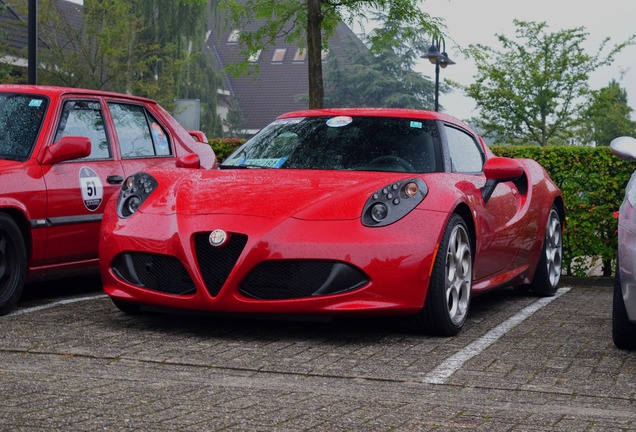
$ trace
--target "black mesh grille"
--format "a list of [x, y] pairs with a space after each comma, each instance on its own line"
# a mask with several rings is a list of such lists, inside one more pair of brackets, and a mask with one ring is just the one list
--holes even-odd
[[225, 245], [218, 247], [212, 246], [209, 242], [209, 233], [200, 233], [195, 236], [195, 246], [198, 263], [201, 273], [209, 293], [213, 296], [217, 295], [225, 282], [244, 248], [247, 241], [247, 235], [231, 233], [229, 240]]
[[114, 272], [121, 278], [127, 282], [140, 287], [165, 293], [181, 295], [194, 293], [196, 290], [195, 286], [190, 276], [183, 265], [177, 258], [170, 256], [146, 253], [125, 253], [120, 255], [115, 259], [112, 267]]
[[244, 296], [267, 300], [288, 299], [333, 294], [352, 290], [367, 284], [368, 280], [363, 272], [345, 263], [333, 261], [313, 260], [278, 260], [264, 262], [255, 267], [241, 284], [240, 291]]

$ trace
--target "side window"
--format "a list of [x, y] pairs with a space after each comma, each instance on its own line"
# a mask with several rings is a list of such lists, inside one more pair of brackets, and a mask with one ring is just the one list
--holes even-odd
[[453, 172], [472, 173], [477, 173], [482, 171], [484, 158], [482, 152], [479, 147], [477, 142], [468, 134], [456, 128], [445, 126], [446, 133]]
[[81, 136], [88, 137], [91, 142], [91, 154], [83, 160], [106, 159], [111, 158], [111, 149], [107, 137], [100, 103], [96, 101], [76, 100], [69, 100], [64, 103], [60, 119], [54, 141], [56, 142], [64, 136]]
[[110, 112], [112, 116], [120, 146], [122, 158], [130, 158], [164, 156], [168, 156], [172, 153], [168, 135], [161, 125], [151, 116], [143, 106], [118, 103], [109, 103]]

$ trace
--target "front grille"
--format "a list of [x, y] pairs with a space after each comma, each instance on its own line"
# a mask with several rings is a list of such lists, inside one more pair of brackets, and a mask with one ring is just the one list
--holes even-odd
[[116, 275], [128, 283], [151, 290], [172, 294], [181, 295], [190, 294], [196, 291], [195, 285], [187, 271], [180, 261], [175, 257], [163, 255], [147, 253], [124, 253], [117, 256], [113, 263], [112, 269]]
[[209, 293], [213, 296], [217, 295], [222, 287], [247, 243], [247, 236], [243, 234], [230, 233], [229, 241], [224, 245], [219, 247], [212, 246], [209, 242], [209, 233], [200, 233], [195, 236], [195, 249], [199, 268]]
[[290, 299], [333, 294], [354, 290], [367, 284], [368, 280], [365, 274], [360, 270], [348, 264], [336, 261], [314, 260], [274, 260], [264, 262], [256, 266], [241, 284], [240, 291], [243, 295], [254, 298], [268, 300]]

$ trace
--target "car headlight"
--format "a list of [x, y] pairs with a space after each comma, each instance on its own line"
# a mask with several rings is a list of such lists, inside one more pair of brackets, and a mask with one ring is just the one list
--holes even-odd
[[371, 227], [379, 227], [391, 224], [399, 220], [405, 216], [410, 212], [424, 199], [428, 192], [428, 188], [425, 182], [419, 178], [413, 178], [400, 181], [384, 187], [371, 195], [365, 205], [362, 214], [362, 221], [363, 225]]
[[150, 174], [139, 172], [127, 178], [123, 184], [118, 197], [117, 204], [117, 212], [120, 218], [127, 218], [136, 212], [141, 205], [156, 188], [158, 184], [156, 180]]

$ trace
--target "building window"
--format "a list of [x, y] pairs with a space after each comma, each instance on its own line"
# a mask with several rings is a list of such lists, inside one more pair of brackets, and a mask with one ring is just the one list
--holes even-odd
[[258, 62], [261, 54], [262, 50], [259, 50], [253, 54], [249, 57], [249, 62], [254, 63]]
[[329, 55], [329, 49], [323, 49], [321, 52], [321, 61], [326, 61]]
[[272, 62], [275, 63], [282, 63], [284, 59], [287, 49], [283, 48], [284, 49], [277, 49], [275, 50], [272, 58]]
[[227, 41], [229, 43], [238, 43], [240, 34], [240, 31], [238, 30], [232, 30], [229, 35]]
[[302, 48], [298, 48], [296, 51], [293, 61], [296, 62], [304, 62], [306, 57], [306, 50]]

